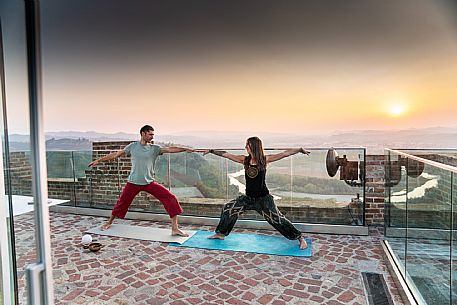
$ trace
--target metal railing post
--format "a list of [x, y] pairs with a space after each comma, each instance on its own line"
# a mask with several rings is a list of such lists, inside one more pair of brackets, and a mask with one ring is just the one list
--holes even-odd
[[51, 245], [50, 236], [50, 227], [48, 205], [47, 203], [48, 197], [45, 141], [43, 123], [42, 86], [40, 31], [40, 8], [38, 0], [25, 0], [26, 35], [27, 51], [29, 104], [32, 175], [32, 188], [34, 196], [35, 207], [34, 212], [35, 213], [37, 258], [37, 263], [27, 266], [28, 297], [30, 305], [37, 305], [39, 304], [54, 305], [54, 293], [52, 277]]

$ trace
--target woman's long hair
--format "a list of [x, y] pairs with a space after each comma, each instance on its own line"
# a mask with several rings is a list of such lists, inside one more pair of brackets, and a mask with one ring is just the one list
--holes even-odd
[[[255, 160], [260, 171], [261, 170], [265, 170], [266, 168], [266, 157], [264, 153], [262, 142], [258, 137], [251, 137], [247, 139], [247, 142], [250, 148], [252, 155], [252, 156]], [[250, 158], [251, 157], [249, 157], [245, 159], [245, 168], [247, 168], [249, 164]]]

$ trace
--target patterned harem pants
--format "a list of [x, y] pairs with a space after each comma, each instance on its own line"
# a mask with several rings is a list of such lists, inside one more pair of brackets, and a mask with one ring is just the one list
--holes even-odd
[[279, 210], [274, 202], [273, 196], [269, 194], [263, 197], [255, 198], [249, 197], [245, 195], [242, 195], [225, 204], [222, 210], [220, 220], [215, 232], [224, 236], [228, 236], [232, 230], [239, 216], [247, 210], [255, 210], [261, 215], [278, 231], [287, 238], [291, 240], [295, 240], [301, 238], [301, 233]]

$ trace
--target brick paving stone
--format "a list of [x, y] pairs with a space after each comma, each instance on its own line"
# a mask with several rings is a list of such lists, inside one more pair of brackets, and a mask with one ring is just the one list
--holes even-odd
[[99, 293], [98, 291], [94, 290], [88, 290], [84, 291], [84, 294], [90, 297], [96, 297]]
[[232, 292], [236, 290], [236, 287], [232, 285], [222, 284], [223, 285], [218, 286], [222, 289], [229, 292]]
[[337, 284], [338, 286], [339, 287], [344, 289], [348, 289], [350, 286], [352, 282], [352, 279], [344, 276], [345, 277], [343, 277], [339, 280]]
[[202, 300], [198, 298], [188, 297], [190, 298], [186, 298], [187, 302], [189, 302], [191, 304], [195, 305], [203, 302], [202, 301]]
[[57, 264], [59, 265], [63, 265], [67, 263], [68, 262], [68, 258], [60, 258], [57, 260]]
[[[107, 219], [99, 217], [50, 212], [50, 216], [56, 305], [85, 304], [106, 305], [187, 304], [230, 304], [321, 305], [366, 305], [365, 291], [360, 273], [367, 270], [383, 274], [395, 305], [404, 305], [381, 255], [380, 230], [370, 229], [370, 236], [360, 236], [317, 234], [307, 234], [313, 241], [313, 258], [272, 256], [262, 254], [175, 247], [171, 247], [164, 243], [104, 236], [93, 236], [106, 247], [95, 254], [81, 248], [80, 239], [84, 232]], [[25, 282], [25, 267], [36, 259], [33, 242], [33, 215], [25, 214], [17, 219], [16, 241], [18, 260], [19, 303], [26, 303]], [[134, 220], [121, 220], [123, 224], [163, 228], [168, 228], [170, 223], [164, 223]], [[280, 235], [276, 232], [235, 228], [234, 232]], [[210, 226], [182, 225], [183, 229], [215, 230]]]
[[184, 277], [188, 279], [192, 279], [196, 277], [194, 274], [185, 270], [184, 270], [179, 273], [179, 274]]
[[131, 286], [135, 288], [139, 288], [145, 285], [144, 283], [140, 281], [136, 281], [136, 282], [131, 285]]
[[127, 287], [129, 287], [128, 286], [124, 284], [121, 284], [105, 292], [105, 295], [113, 297], [111, 296], [113, 296], [119, 293]]
[[284, 294], [291, 296], [297, 297], [300, 298], [305, 299], [309, 297], [309, 294], [305, 292], [295, 290], [291, 289], [286, 289], [284, 292]]
[[179, 300], [183, 298], [184, 296], [183, 294], [176, 292], [173, 293], [169, 295], [170, 297], [171, 298], [177, 300]]
[[127, 277], [129, 278], [124, 278], [123, 281], [125, 283], [128, 285], [129, 285], [136, 282], [136, 278], [134, 277]]
[[146, 281], [148, 285], [154, 286], [155, 285], [160, 282], [158, 281], [160, 280], [154, 279], [150, 279]]
[[70, 301], [74, 299], [82, 293], [85, 291], [82, 289], [76, 289], [65, 296], [64, 295], [63, 300], [68, 301], [66, 300]]
[[342, 292], [343, 290], [341, 288], [335, 287], [330, 287], [332, 288], [328, 289], [334, 293], [338, 294]]
[[232, 296], [230, 294], [223, 291], [224, 292], [219, 293], [217, 296], [219, 299], [224, 300], [228, 299]]
[[285, 279], [279, 279], [278, 283], [279, 281], [279, 285], [280, 284], [285, 287], [291, 286], [292, 284], [289, 280]]
[[244, 276], [236, 272], [230, 271], [228, 271], [224, 274], [227, 276], [236, 280], [238, 280], [238, 281], [243, 279], [244, 277]]
[[177, 278], [172, 281], [176, 284], [181, 284], [187, 281], [185, 280], [187, 279], [182, 278]]
[[230, 278], [224, 275], [221, 275], [217, 277], [217, 279], [218, 281], [223, 282], [229, 279]]
[[69, 276], [69, 280], [72, 281], [76, 281], [80, 279], [81, 278], [81, 274], [73, 274]]
[[111, 296], [105, 295], [100, 295], [98, 298], [104, 301], [108, 301], [112, 299]]
[[250, 278], [247, 278], [243, 280], [243, 283], [249, 286], [253, 287], [257, 285], [258, 283], [258, 282]]
[[311, 285], [320, 286], [322, 283], [322, 281], [312, 279], [302, 278], [304, 279], [299, 279], [299, 282], [306, 285]]
[[217, 288], [212, 285], [208, 284], [205, 283], [205, 284], [200, 285], [199, 288], [206, 291], [207, 292], [211, 294], [216, 294], [220, 292], [220, 289]]
[[316, 295], [314, 295], [310, 297], [311, 300], [317, 302], [315, 303], [323, 304], [325, 303], [323, 303], [325, 299], [323, 297]]
[[290, 302], [293, 298], [293, 297], [285, 295], [282, 295], [279, 297], [283, 300], [287, 302]]
[[250, 305], [250, 304], [240, 300], [233, 298], [226, 301], [230, 304], [237, 305]]
[[258, 301], [259, 303], [264, 305], [269, 303], [274, 297], [275, 296], [271, 294], [268, 294], [264, 295], [258, 299]]
[[217, 299], [217, 297], [213, 295], [210, 295], [206, 294], [202, 297], [206, 300], [209, 301], [213, 301]]
[[354, 293], [351, 292], [351, 291], [347, 291], [345, 292], [336, 298], [340, 301], [346, 303], [353, 300], [355, 297]]
[[273, 280], [272, 278], [266, 278], [263, 282], [263, 283], [268, 285], [272, 285], [274, 281]]
[[255, 275], [253, 278], [254, 280], [258, 280], [256, 281], [262, 280], [268, 277], [267, 275], [262, 273], [262, 274]]
[[315, 294], [319, 293], [320, 289], [320, 287], [314, 286], [308, 286], [307, 289], [308, 292], [314, 294]]
[[254, 299], [255, 297], [256, 299], [256, 295], [250, 292], [247, 292], [243, 294], [242, 299], [248, 301], [250, 301]]
[[243, 290], [243, 291], [251, 289], [251, 286], [250, 286], [243, 284], [239, 284], [238, 287], [238, 289]]

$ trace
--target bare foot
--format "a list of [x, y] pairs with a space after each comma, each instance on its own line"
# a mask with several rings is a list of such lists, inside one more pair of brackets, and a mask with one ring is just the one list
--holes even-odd
[[104, 224], [99, 228], [103, 231], [108, 230], [111, 226], [113, 224], [108, 222]]
[[303, 250], [307, 248], [308, 246], [306, 240], [304, 238], [300, 238], [300, 250]]
[[185, 232], [177, 228], [178, 229], [172, 229], [172, 236], [181, 236], [186, 237], [190, 235]]
[[221, 234], [216, 233], [216, 234], [209, 236], [208, 239], [215, 239], [224, 240], [225, 238], [225, 236]]

